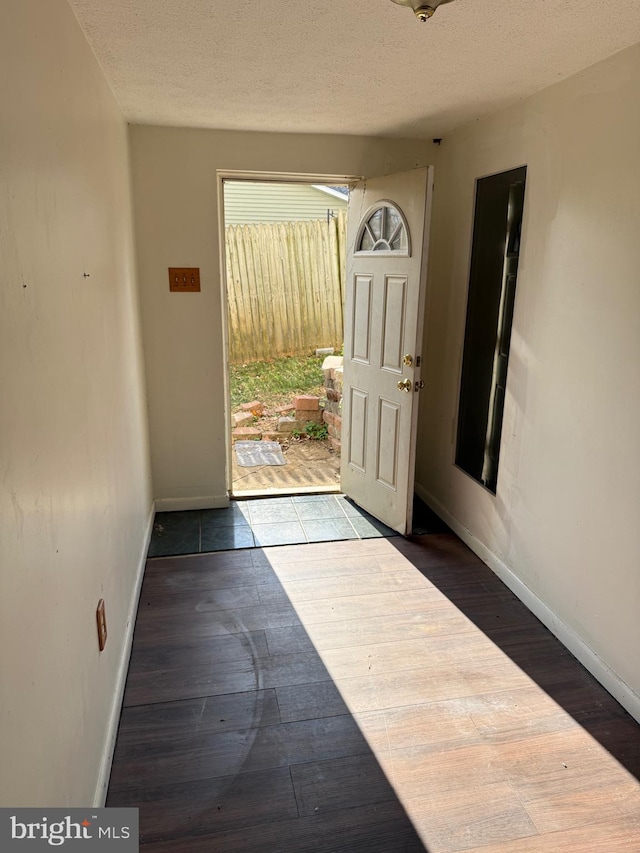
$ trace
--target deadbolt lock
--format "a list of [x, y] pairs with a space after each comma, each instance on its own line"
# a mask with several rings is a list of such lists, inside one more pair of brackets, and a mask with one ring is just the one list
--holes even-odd
[[398, 381], [397, 386], [399, 390], [403, 390], [408, 393], [410, 393], [412, 389], [413, 384], [411, 380], [407, 378], [408, 379]]
[[403, 359], [403, 361], [404, 365], [408, 366], [412, 366], [413, 364], [413, 358], [411, 354], [406, 354]]

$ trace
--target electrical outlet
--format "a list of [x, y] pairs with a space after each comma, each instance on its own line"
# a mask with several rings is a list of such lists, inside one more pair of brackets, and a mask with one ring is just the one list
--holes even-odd
[[103, 651], [105, 647], [107, 638], [107, 630], [104, 599], [100, 599], [96, 612], [97, 629], [98, 633], [99, 650]]

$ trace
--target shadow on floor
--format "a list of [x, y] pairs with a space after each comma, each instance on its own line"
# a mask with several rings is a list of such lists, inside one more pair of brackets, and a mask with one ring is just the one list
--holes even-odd
[[399, 538], [392, 540], [394, 547], [411, 561], [413, 565], [506, 655], [636, 778], [640, 780], [640, 726], [567, 649], [531, 612], [485, 564], [469, 550], [468, 560], [454, 564], [451, 558], [451, 539], [434, 537], [420, 542], [412, 542]]
[[[640, 760], [640, 728], [472, 552], [450, 533], [407, 540], [400, 538], [251, 550], [149, 561], [144, 580], [107, 805], [139, 807], [143, 849], [153, 853], [339, 853], [444, 853], [525, 850], [633, 850], [637, 832], [637, 785], [630, 791], [622, 770], [594, 749], [585, 730], [636, 777]], [[538, 829], [529, 809], [550, 827]]]
[[412, 535], [416, 536], [420, 535], [452, 532], [442, 519], [415, 494], [413, 504], [413, 512]]
[[149, 562], [144, 580], [107, 802], [107, 806], [140, 808], [141, 849], [156, 853], [227, 851], [233, 853], [428, 853], [301, 624], [299, 617], [267, 559], [256, 562], [249, 550]]

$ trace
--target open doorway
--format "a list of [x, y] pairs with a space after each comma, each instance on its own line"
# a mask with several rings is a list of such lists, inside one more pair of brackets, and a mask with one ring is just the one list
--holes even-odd
[[[283, 485], [274, 480], [246, 489], [248, 478], [234, 479], [234, 463], [238, 465], [235, 429], [256, 429], [247, 444], [249, 453], [270, 438], [257, 424], [267, 408], [255, 393], [235, 412], [228, 405], [227, 480], [229, 492], [234, 498], [291, 494], [309, 498], [299, 492], [341, 491], [353, 506], [402, 536], [413, 529], [415, 462], [418, 443], [418, 396], [425, 383], [420, 378], [422, 363], [421, 347], [426, 288], [426, 267], [433, 178], [433, 168], [420, 167], [407, 172], [366, 179], [285, 174], [218, 172], [225, 342], [227, 354], [233, 350], [233, 311], [228, 284], [236, 275], [227, 231], [233, 224], [225, 224], [225, 187], [234, 182], [266, 184], [304, 184], [327, 194], [349, 187], [348, 235], [342, 244], [337, 236], [339, 267], [339, 304], [344, 332], [343, 369], [325, 364], [317, 338], [305, 344], [306, 357], [323, 358], [320, 366], [326, 395], [294, 393], [293, 412], [278, 412], [278, 432], [284, 432], [279, 418], [290, 421], [286, 444], [299, 438], [311, 444], [314, 432], [327, 426], [328, 437], [340, 440], [340, 476], [334, 467], [335, 482], [324, 485], [299, 479]], [[297, 302], [317, 301], [327, 288], [318, 284], [318, 264], [311, 263], [311, 285], [276, 301], [273, 279], [303, 265], [300, 250], [293, 251], [286, 238], [273, 253], [256, 236], [257, 248], [252, 265], [269, 273], [259, 302], [259, 288], [254, 286], [238, 312], [242, 321], [255, 323], [241, 353], [242, 364], [247, 364], [246, 354], [266, 328], [273, 342], [285, 330], [301, 330], [304, 325], [286, 322], [295, 313]], [[266, 470], [286, 467], [279, 455], [284, 445], [276, 440], [274, 465], [265, 465], [263, 459], [252, 457], [244, 468]], [[338, 216], [324, 201], [321, 231], [328, 243]], [[245, 248], [235, 253], [238, 270], [247, 264]], [[232, 424], [232, 413], [247, 417], [247, 426]], [[328, 358], [339, 359], [340, 333]], [[227, 358], [227, 401], [231, 401], [230, 376]], [[259, 232], [262, 228], [245, 223], [240, 229]], [[329, 307], [317, 311], [322, 320], [331, 314]], [[311, 466], [307, 459], [299, 467], [306, 476]], [[280, 231], [286, 214], [276, 214]], [[259, 391], [266, 391], [266, 381], [260, 381]], [[327, 407], [334, 402], [338, 408], [336, 413]], [[283, 358], [293, 357], [285, 347]]]
[[224, 258], [226, 285], [227, 370], [230, 449], [230, 493], [236, 497], [340, 491], [341, 416], [343, 324], [348, 184], [340, 182], [226, 179], [222, 182], [224, 218]]

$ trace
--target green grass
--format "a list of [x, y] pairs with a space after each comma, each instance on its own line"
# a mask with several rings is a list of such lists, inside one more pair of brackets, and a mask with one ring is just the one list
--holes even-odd
[[326, 423], [320, 423], [310, 422], [301, 428], [294, 428], [292, 431], [292, 436], [299, 438], [308, 438], [312, 440], [323, 440], [328, 438], [328, 428]]
[[232, 410], [236, 410], [242, 404], [257, 400], [263, 402], [268, 409], [291, 403], [294, 396], [298, 394], [310, 394], [316, 396], [324, 396], [322, 364], [325, 357], [291, 357], [241, 364], [230, 365], [230, 393]]

